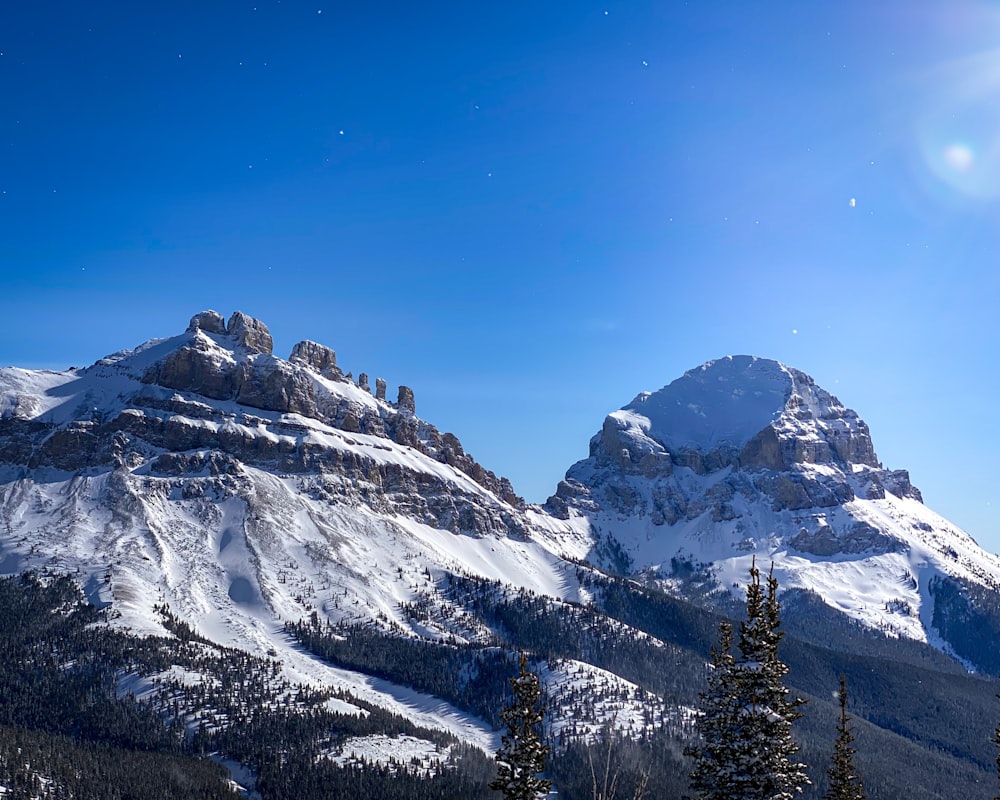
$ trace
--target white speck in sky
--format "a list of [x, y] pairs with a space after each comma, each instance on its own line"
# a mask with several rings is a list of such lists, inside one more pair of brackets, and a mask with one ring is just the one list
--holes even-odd
[[852, 197], [849, 201], [849, 207], [853, 208], [856, 207], [856, 198]]
[[341, 129], [341, 130], [338, 131], [338, 134], [342, 136], [345, 135], [345, 131]]
[[604, 13], [605, 16], [607, 16], [609, 12], [605, 10]]
[[643, 66], [646, 67], [648, 66], [648, 62], [645, 60], [643, 60], [642, 63]]
[[487, 175], [487, 177], [492, 177], [492, 172], [488, 172]]
[[253, 169], [253, 165], [251, 163], [249, 166], [248, 164], [248, 169]]
[[182, 54], [178, 54], [178, 57], [179, 59], [182, 58]]
[[798, 333], [798, 329], [793, 328], [792, 330], [792, 334], [795, 335], [799, 334]]
[[321, 9], [319, 10], [317, 10], [317, 14], [321, 15], [324, 12]]

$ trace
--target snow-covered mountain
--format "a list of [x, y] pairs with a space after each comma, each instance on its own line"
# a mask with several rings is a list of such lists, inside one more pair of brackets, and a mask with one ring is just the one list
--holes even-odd
[[[665, 773], [683, 775], [681, 751], [718, 617], [677, 598], [693, 591], [728, 610], [741, 596], [751, 558], [773, 563], [783, 590], [808, 589], [830, 608], [875, 630], [933, 645], [974, 668], [1000, 675], [1000, 657], [990, 645], [1000, 627], [1000, 560], [923, 505], [906, 472], [881, 468], [865, 423], [802, 373], [763, 358], [734, 357], [711, 362], [608, 416], [586, 459], [573, 466], [545, 507], [525, 505], [510, 486], [467, 454], [458, 439], [417, 416], [413, 390], [401, 385], [390, 402], [385, 381], [342, 373], [333, 349], [305, 340], [285, 360], [274, 355], [267, 326], [238, 311], [227, 320], [208, 310], [194, 316], [184, 332], [108, 356], [89, 367], [61, 372], [0, 368], [0, 573], [70, 574], [116, 626], [169, 641], [235, 648], [276, 665], [258, 706], [271, 708], [276, 696], [362, 718], [379, 708], [412, 726], [390, 721], [363, 734], [305, 740], [339, 765], [403, 755], [426, 770], [452, 758], [433, 737], [442, 732], [489, 754], [497, 745], [496, 714], [514, 650], [530, 650], [547, 692], [551, 736], [565, 748], [610, 726], [675, 759]], [[122, 675], [122, 687], [142, 697], [169, 696], [170, 709], [192, 725], [206, 718], [185, 688], [219, 683], [189, 652], [165, 671]], [[801, 691], [826, 693], [838, 670], [807, 648], [799, 654], [811, 664]], [[954, 677], [959, 668], [938, 653], [899, 647], [893, 656]], [[838, 647], [862, 647], [860, 658], [882, 658], [883, 640], [857, 640], [853, 630], [837, 633]], [[983, 688], [970, 683], [956, 708], [966, 708]], [[864, 661], [867, 674], [885, 678], [881, 661]], [[975, 783], [982, 765], [955, 767]], [[894, 744], [903, 722], [877, 734]], [[937, 769], [922, 749], [909, 762]]]
[[[774, 564], [781, 586], [814, 591], [829, 605], [872, 627], [951, 649], [940, 629], [975, 606], [968, 589], [1000, 587], [1000, 559], [982, 550], [968, 535], [924, 506], [906, 471], [881, 468], [866, 423], [803, 373], [774, 361], [742, 355], [712, 361], [608, 415], [586, 459], [571, 467], [545, 508], [526, 507], [505, 478], [498, 478], [466, 453], [457, 438], [416, 417], [413, 390], [399, 386], [396, 403], [386, 399], [387, 382], [342, 374], [333, 350], [310, 341], [298, 343], [287, 360], [275, 357], [266, 325], [237, 311], [227, 323], [215, 312], [201, 312], [182, 335], [156, 340], [65, 372], [0, 369], [0, 568], [7, 572], [40, 567], [78, 572], [94, 600], [113, 601], [127, 624], [148, 629], [152, 604], [166, 602], [196, 629], [226, 644], [250, 641], [272, 648], [274, 623], [319, 611], [328, 619], [371, 618], [422, 635], [454, 635], [443, 626], [415, 627], [398, 609], [414, 599], [415, 577], [432, 570], [475, 575], [574, 602], [587, 600], [566, 557], [678, 585], [684, 577], [732, 588], [741, 586], [751, 558]], [[947, 592], [948, 610], [934, 600], [946, 583], [962, 590]]]
[[[217, 643], [278, 657], [289, 680], [342, 688], [423, 725], [442, 728], [492, 751], [496, 734], [483, 721], [406, 688], [320, 663], [288, 637], [281, 625], [315, 615], [330, 623], [367, 624], [413, 637], [460, 642], [489, 639], [487, 627], [448, 612], [453, 603], [443, 594], [442, 575], [473, 576], [575, 603], [588, 601], [574, 565], [553, 553], [510, 486], [466, 454], [457, 438], [416, 417], [413, 391], [400, 385], [395, 403], [386, 399], [386, 381], [342, 374], [331, 349], [307, 340], [296, 345], [287, 361], [273, 355], [271, 334], [262, 322], [236, 311], [228, 321], [211, 310], [195, 315], [184, 333], [113, 354], [86, 368], [60, 372], [0, 369], [0, 572], [35, 570], [76, 574], [92, 603], [113, 604], [119, 625], [158, 636], [168, 632], [154, 607], [163, 605], [199, 635]], [[568, 683], [556, 667], [550, 676], [554, 688]], [[436, 614], [414, 616], [414, 605], [435, 607]]]
[[752, 558], [771, 564], [783, 589], [809, 589], [834, 608], [876, 629], [930, 643], [976, 660], [957, 636], [950, 636], [953, 619], [973, 614], [977, 588], [991, 594], [1000, 584], [1000, 559], [980, 548], [970, 536], [926, 507], [905, 470], [885, 470], [877, 458], [866, 423], [805, 374], [775, 361], [747, 356], [735, 356], [708, 362], [653, 393], [646, 392], [606, 418], [600, 432], [591, 440], [590, 457], [571, 467], [546, 507], [594, 542], [593, 558], [606, 566], [643, 574], [675, 587], [698, 578], [729, 588], [741, 585]]

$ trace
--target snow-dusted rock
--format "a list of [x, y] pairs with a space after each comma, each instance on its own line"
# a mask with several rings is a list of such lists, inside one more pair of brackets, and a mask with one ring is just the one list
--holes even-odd
[[249, 316], [240, 311], [235, 311], [227, 322], [226, 332], [233, 337], [244, 347], [253, 352], [271, 354], [273, 349], [273, 340], [267, 326], [259, 320]]
[[397, 407], [402, 411], [407, 411], [411, 413], [415, 413], [415, 400], [413, 391], [410, 387], [404, 386], [400, 386], [398, 390]]
[[225, 320], [223, 316], [214, 310], [206, 310], [195, 315], [191, 320], [187, 331], [192, 332], [199, 329], [210, 333], [221, 334], [226, 334], [226, 329]]
[[298, 343], [293, 347], [289, 358], [290, 362], [305, 365], [324, 377], [333, 378], [338, 378], [342, 376], [337, 366], [336, 353], [330, 348], [312, 341], [306, 340]]
[[402, 391], [402, 409], [339, 377], [332, 349], [311, 343], [298, 346], [289, 362], [269, 354], [262, 323], [235, 315], [224, 329], [217, 314], [202, 312], [180, 336], [154, 340], [104, 358], [85, 370], [57, 372], [0, 369], [0, 570], [35, 569], [74, 573], [94, 603], [115, 605], [119, 623], [143, 632], [165, 633], [153, 606], [165, 603], [201, 636], [258, 653], [275, 652], [293, 678], [344, 685], [419, 722], [458, 732], [469, 741], [493, 742], [480, 721], [420, 710], [431, 698], [396, 700], [381, 690], [373, 695], [365, 677], [319, 665], [281, 634], [282, 623], [316, 614], [333, 621], [362, 622], [426, 636], [427, 629], [402, 610], [440, 592], [430, 575], [475, 575], [577, 601], [583, 598], [575, 569], [537, 541], [541, 535], [510, 485], [476, 463], [453, 434], [443, 434], [413, 413], [412, 392]]

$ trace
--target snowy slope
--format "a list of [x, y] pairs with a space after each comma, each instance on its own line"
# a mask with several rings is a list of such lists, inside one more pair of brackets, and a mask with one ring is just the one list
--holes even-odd
[[207, 312], [195, 317], [185, 333], [114, 354], [85, 369], [58, 373], [0, 369], [0, 567], [6, 574], [29, 569], [75, 573], [93, 603], [114, 605], [118, 623], [139, 632], [164, 635], [167, 629], [152, 607], [165, 604], [197, 633], [220, 644], [279, 658], [287, 680], [344, 690], [422, 725], [446, 730], [491, 752], [497, 736], [487, 725], [435, 698], [351, 670], [335, 669], [306, 653], [285, 634], [282, 623], [317, 616], [332, 622], [365, 622], [409, 636], [440, 639], [457, 633], [437, 620], [417, 622], [400, 609], [437, 592], [444, 574], [477, 576], [573, 601], [586, 601], [572, 565], [539, 544], [523, 505], [508, 486], [468, 457], [457, 440], [416, 417], [412, 395], [403, 387], [397, 403], [337, 370], [334, 352], [313, 343], [299, 344], [287, 362], [269, 353], [270, 335], [260, 321], [236, 314], [225, 327], [220, 316]]

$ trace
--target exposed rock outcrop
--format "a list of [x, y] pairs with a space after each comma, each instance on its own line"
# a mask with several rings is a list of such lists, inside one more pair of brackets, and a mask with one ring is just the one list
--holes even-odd
[[823, 557], [828, 557], [840, 554], [850, 555], [865, 554], [882, 554], [901, 551], [905, 549], [899, 541], [886, 535], [867, 523], [858, 522], [851, 525], [848, 530], [839, 533], [829, 525], [821, 525], [817, 530], [810, 532], [803, 528], [799, 534], [788, 541], [789, 545], [799, 551]]
[[191, 320], [187, 329], [190, 333], [199, 329], [211, 333], [223, 335], [227, 333], [224, 316], [213, 310], [206, 310], [195, 315]]
[[240, 370], [234, 358], [226, 351], [218, 347], [212, 340], [196, 331], [188, 344], [170, 353], [146, 369], [141, 379], [144, 383], [157, 385], [176, 390], [191, 392], [216, 400], [226, 400], [234, 398], [240, 381]]
[[320, 375], [330, 378], [341, 378], [342, 374], [337, 366], [337, 359], [335, 351], [330, 348], [312, 341], [306, 340], [294, 345], [289, 358], [289, 362], [305, 365]]
[[411, 413], [415, 413], [415, 401], [414, 394], [411, 388], [406, 386], [401, 385], [398, 390], [397, 408], [402, 411], [407, 411]]
[[235, 311], [231, 316], [226, 327], [227, 334], [235, 338], [239, 344], [252, 352], [271, 354], [273, 350], [273, 341], [267, 326], [262, 322], [239, 311]]

